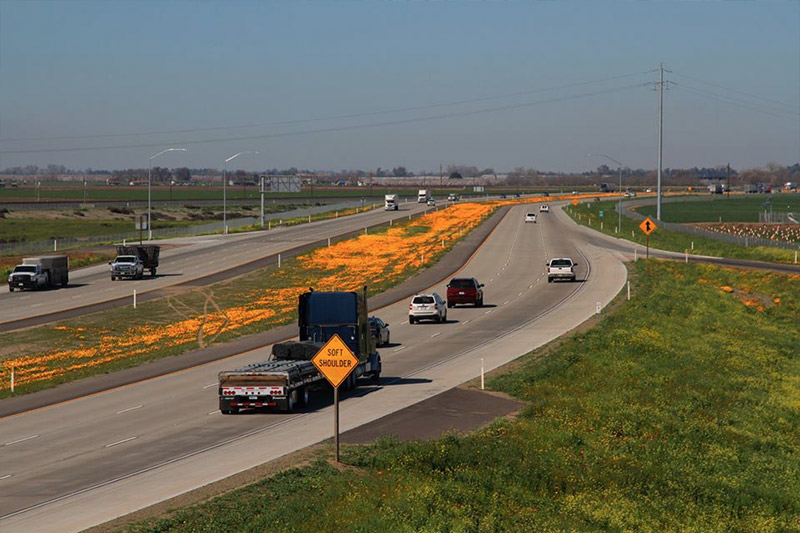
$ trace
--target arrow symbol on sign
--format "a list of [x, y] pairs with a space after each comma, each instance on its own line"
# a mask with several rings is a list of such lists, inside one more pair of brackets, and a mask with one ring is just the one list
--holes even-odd
[[649, 220], [645, 222], [646, 226], [646, 229], [649, 233], [650, 229], [650, 222]]

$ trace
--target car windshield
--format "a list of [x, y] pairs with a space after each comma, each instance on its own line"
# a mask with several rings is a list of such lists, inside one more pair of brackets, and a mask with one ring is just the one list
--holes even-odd
[[14, 268], [13, 272], [16, 273], [34, 273], [36, 272], [36, 268], [35, 266], [27, 265], [22, 265]]
[[136, 257], [134, 256], [118, 256], [115, 261], [115, 262], [120, 263], [135, 263], [136, 261]]
[[434, 303], [434, 299], [432, 296], [425, 295], [421, 296], [415, 296], [412, 302], [414, 304], [430, 304]]
[[551, 261], [551, 266], [554, 267], [567, 267], [571, 266], [572, 262], [568, 259], [557, 259]]
[[474, 282], [470, 279], [453, 279], [450, 283], [449, 287], [460, 288], [474, 288]]

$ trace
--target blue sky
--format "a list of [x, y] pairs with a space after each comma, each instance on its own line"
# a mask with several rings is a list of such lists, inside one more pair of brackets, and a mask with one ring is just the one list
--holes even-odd
[[405, 166], [416, 171], [454, 163], [508, 170], [521, 165], [542, 169], [582, 171], [603, 163], [586, 157], [587, 153], [606, 153], [632, 167], [656, 167], [657, 96], [650, 86], [660, 61], [673, 72], [666, 77], [677, 84], [665, 94], [664, 163], [667, 167], [731, 165], [740, 168], [800, 160], [800, 2], [432, 2], [80, 1], [0, 1], [0, 166], [62, 164], [75, 168], [146, 167], [149, 157], [167, 146], [187, 147], [188, 153], [170, 153], [157, 161], [164, 166], [221, 167], [224, 159], [244, 149], [261, 153], [240, 157], [235, 166], [250, 169], [281, 167], [332, 169]]

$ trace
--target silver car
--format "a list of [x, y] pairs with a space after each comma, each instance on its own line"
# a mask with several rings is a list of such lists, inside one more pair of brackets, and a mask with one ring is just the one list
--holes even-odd
[[446, 322], [447, 318], [447, 313], [446, 302], [435, 292], [430, 294], [419, 294], [414, 296], [409, 306], [409, 323], [413, 324], [419, 320], [428, 319], [438, 322]]

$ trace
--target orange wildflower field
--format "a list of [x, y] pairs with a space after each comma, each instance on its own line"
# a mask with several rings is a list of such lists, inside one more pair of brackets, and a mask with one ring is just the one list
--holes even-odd
[[227, 281], [183, 295], [165, 298], [142, 304], [136, 310], [126, 307], [34, 329], [0, 335], [0, 396], [9, 396], [11, 372], [13, 368], [17, 393], [29, 392], [79, 378], [136, 365], [146, 361], [175, 354], [291, 322], [296, 315], [297, 296], [312, 286], [319, 290], [357, 290], [367, 284], [373, 294], [400, 282], [435, 261], [462, 237], [477, 226], [500, 205], [529, 202], [555, 201], [555, 196], [532, 199], [485, 203], [458, 203], [406, 222], [312, 251], [282, 263], [282, 268], [271, 267], [237, 278], [236, 282]]

